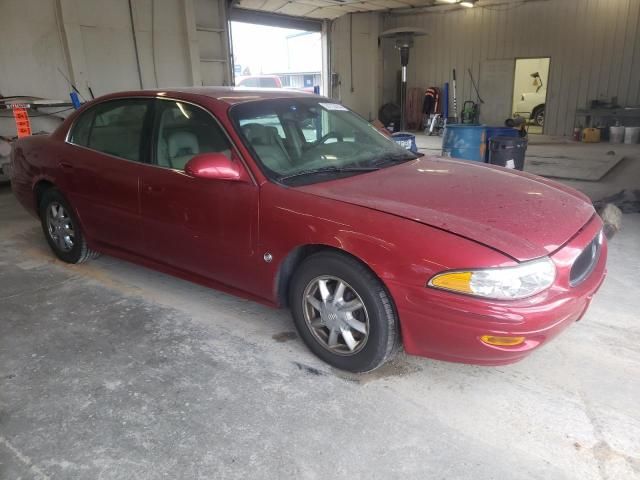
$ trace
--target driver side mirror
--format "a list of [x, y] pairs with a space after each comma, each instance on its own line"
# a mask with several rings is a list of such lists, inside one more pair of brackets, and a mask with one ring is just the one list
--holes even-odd
[[185, 166], [185, 173], [196, 178], [213, 179], [231, 181], [248, 181], [248, 175], [242, 164], [238, 161], [234, 161], [230, 159], [225, 155], [221, 153], [204, 153], [195, 156], [189, 160]]

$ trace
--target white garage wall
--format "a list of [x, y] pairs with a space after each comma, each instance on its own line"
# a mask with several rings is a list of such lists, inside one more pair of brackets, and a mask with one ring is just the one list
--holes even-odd
[[65, 79], [56, 71], [56, 65], [66, 72], [66, 65], [58, 29], [56, 25], [55, 0], [8, 0], [1, 3], [2, 19], [0, 23], [0, 94], [5, 96], [22, 94], [35, 95], [50, 98], [65, 98], [67, 89]]
[[[471, 68], [477, 83], [483, 61], [524, 57], [551, 57], [545, 125], [545, 133], [568, 136], [573, 130], [576, 108], [585, 108], [591, 99], [608, 99], [614, 95], [622, 105], [640, 105], [640, 0], [548, 0], [483, 8], [463, 9], [447, 12], [389, 14], [384, 16], [383, 29], [405, 26], [421, 27], [429, 31], [430, 36], [417, 38], [409, 69], [409, 86], [440, 86], [446, 81], [451, 81], [451, 69], [456, 68], [458, 80], [458, 106], [466, 99], [476, 100], [466, 68]], [[384, 47], [384, 101], [394, 99], [397, 53], [392, 48]], [[505, 95], [511, 98], [513, 85], [504, 84]]]
[[[72, 80], [86, 99], [90, 98], [88, 90], [89, 84], [96, 95], [122, 90], [177, 86], [230, 84], [230, 73], [227, 50], [226, 10], [224, 0], [154, 0], [131, 0], [141, 73], [139, 77], [128, 0], [2, 0], [0, 30], [0, 93], [5, 96], [28, 95], [69, 102], [70, 88], [64, 76]], [[34, 116], [32, 122], [34, 131], [43, 130], [48, 131], [59, 122]], [[0, 134], [10, 136], [16, 134], [12, 119], [0, 118]], [[9, 112], [2, 111], [0, 117], [6, 117]], [[154, 16], [152, 36], [152, 4]]]
[[193, 7], [187, 6], [186, 11], [188, 15], [192, 13], [195, 26], [198, 57], [200, 73], [195, 75], [194, 84], [211, 85], [232, 85], [231, 77], [232, 66], [230, 62], [230, 53], [228, 30], [228, 13], [226, 5], [227, 0], [185, 0], [185, 4], [193, 1]]

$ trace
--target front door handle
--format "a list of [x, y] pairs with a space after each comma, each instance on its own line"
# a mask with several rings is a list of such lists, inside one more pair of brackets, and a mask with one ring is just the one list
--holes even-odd
[[164, 192], [164, 187], [160, 187], [149, 185], [145, 185], [144, 188], [144, 192], [148, 194], [156, 194]]

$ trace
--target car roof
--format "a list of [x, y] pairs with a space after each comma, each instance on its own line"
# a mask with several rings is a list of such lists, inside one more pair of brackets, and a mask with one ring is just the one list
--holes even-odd
[[135, 91], [120, 92], [107, 95], [108, 98], [145, 95], [163, 97], [180, 96], [185, 97], [192, 96], [206, 96], [231, 105], [239, 103], [268, 99], [289, 98], [307, 98], [314, 95], [308, 92], [292, 90], [280, 88], [257, 88], [235, 87], [182, 87], [178, 88]]

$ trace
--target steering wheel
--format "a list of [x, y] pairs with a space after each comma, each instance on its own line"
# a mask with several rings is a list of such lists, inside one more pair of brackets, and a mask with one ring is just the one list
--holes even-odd
[[320, 145], [326, 143], [326, 141], [330, 139], [331, 138], [336, 138], [338, 142], [343, 142], [344, 140], [343, 134], [339, 132], [334, 131], [330, 131], [319, 139], [314, 142], [314, 146]]

